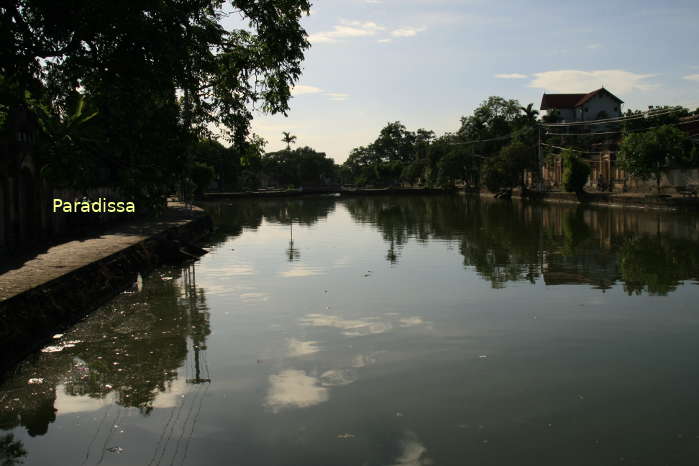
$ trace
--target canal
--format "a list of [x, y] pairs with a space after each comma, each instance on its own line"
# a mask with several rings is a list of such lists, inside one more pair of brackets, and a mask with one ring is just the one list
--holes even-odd
[[207, 206], [217, 226], [200, 261], [178, 267], [163, 267], [135, 279], [134, 285], [20, 365], [13, 376], [0, 384], [0, 456], [10, 465], [364, 465], [697, 465], [699, 454], [699, 218], [679, 213], [481, 200], [460, 196], [325, 198], [225, 201]]

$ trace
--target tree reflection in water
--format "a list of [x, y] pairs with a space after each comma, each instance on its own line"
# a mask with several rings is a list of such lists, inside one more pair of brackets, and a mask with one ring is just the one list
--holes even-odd
[[[355, 222], [374, 225], [387, 245], [386, 260], [397, 266], [405, 245], [412, 239], [420, 243], [435, 238], [457, 246], [466, 268], [472, 268], [495, 288], [503, 288], [508, 282], [535, 281], [541, 278], [547, 285], [586, 284], [603, 291], [620, 281], [628, 293], [668, 294], [685, 280], [697, 280], [699, 267], [699, 219], [694, 215], [644, 210], [496, 201], [467, 196], [367, 196], [342, 199], [324, 197], [277, 200], [241, 200], [226, 204], [213, 204], [208, 207], [221, 227], [216, 242], [222, 242], [226, 237], [239, 235], [245, 228], [256, 229], [263, 221], [291, 226], [295, 222], [309, 226], [331, 214], [338, 204], [347, 209]], [[286, 257], [291, 261], [297, 258], [291, 241]]]
[[13, 434], [7, 434], [0, 437], [0, 466], [15, 466], [23, 463], [23, 459], [27, 453], [20, 441], [14, 439]]
[[[178, 375], [178, 369], [184, 365], [185, 372], [194, 371], [199, 382], [208, 380], [209, 376], [201, 377], [200, 359], [205, 358], [206, 338], [210, 333], [208, 309], [203, 289], [197, 289], [193, 265], [178, 269], [165, 269], [167, 277], [157, 273], [145, 279], [142, 292], [121, 294], [107, 306], [94, 313], [40, 353], [18, 367], [15, 375], [0, 385], [0, 396], [3, 406], [0, 417], [0, 429], [9, 430], [23, 425], [31, 436], [44, 435], [56, 417], [57, 390], [62, 390], [64, 395], [102, 400], [112, 397], [118, 406], [137, 409], [146, 417], [153, 409], [156, 398], [162, 393], [170, 391]], [[189, 345], [193, 350], [194, 368], [188, 368]]]

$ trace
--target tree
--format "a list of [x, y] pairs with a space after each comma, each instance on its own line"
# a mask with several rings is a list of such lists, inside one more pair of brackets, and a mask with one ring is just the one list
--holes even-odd
[[582, 160], [573, 152], [567, 149], [561, 154], [563, 165], [563, 182], [565, 190], [569, 192], [574, 192], [579, 196], [581, 196], [583, 192], [583, 188], [587, 181], [591, 172], [590, 166]]
[[282, 142], [283, 142], [287, 144], [287, 151], [290, 150], [290, 145], [294, 143], [297, 139], [296, 135], [291, 135], [291, 133], [286, 131], [282, 133], [283, 135]]
[[140, 199], [146, 204], [159, 204], [179, 181], [190, 178], [193, 165], [193, 148], [201, 137], [211, 136], [211, 127], [218, 127], [224, 138], [241, 145], [248, 136], [253, 109], [286, 114], [289, 107], [290, 87], [299, 79], [304, 52], [310, 45], [299, 19], [311, 9], [308, 0], [234, 0], [227, 4], [248, 23], [239, 29], [227, 30], [222, 26], [226, 13], [220, 0], [143, 1], [125, 6], [120, 2], [76, 0], [67, 5], [59, 2], [24, 0], [7, 0], [0, 9], [0, 70], [3, 99], [8, 89], [10, 106], [25, 104], [26, 95], [41, 100], [62, 122], [69, 113], [71, 97], [77, 92], [84, 95], [98, 115], [91, 121], [107, 143], [99, 150], [83, 151], [84, 164], [97, 158], [112, 171], [109, 178], [128, 196]]
[[532, 122], [536, 122], [537, 118], [539, 114], [538, 110], [534, 110], [533, 107], [534, 103], [530, 103], [525, 107], [520, 107], [520, 110], [524, 112], [524, 118], [528, 121]]
[[320, 186], [335, 181], [337, 169], [334, 160], [330, 158], [324, 153], [316, 151], [309, 147], [302, 147], [292, 150], [284, 150], [265, 154], [262, 159], [261, 172], [270, 178], [271, 183], [285, 187], [292, 186]]
[[491, 192], [495, 192], [505, 189], [511, 189], [518, 185], [524, 190], [526, 186], [524, 175], [526, 170], [535, 170], [537, 167], [537, 153], [532, 147], [520, 142], [514, 142], [502, 148], [497, 156], [488, 159], [484, 168], [485, 181], [486, 185]]
[[696, 149], [692, 149], [692, 143], [687, 134], [673, 126], [667, 125], [641, 132], [627, 134], [623, 137], [619, 150], [620, 163], [627, 173], [645, 180], [655, 177], [657, 192], [660, 193], [660, 184], [662, 171], [672, 165], [687, 166], [696, 161]]

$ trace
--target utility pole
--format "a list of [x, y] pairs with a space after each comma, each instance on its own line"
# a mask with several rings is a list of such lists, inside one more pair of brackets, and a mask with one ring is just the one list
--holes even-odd
[[195, 367], [195, 378], [191, 379], [186, 379], [186, 383], [196, 384], [207, 383], [211, 383], [211, 378], [201, 378], [199, 353], [200, 349], [199, 345], [195, 344], [193, 346], [194, 351]]
[[538, 188], [539, 192], [543, 192], [543, 157], [541, 140], [541, 136], [542, 126], [537, 124], [538, 130], [538, 153], [539, 173]]

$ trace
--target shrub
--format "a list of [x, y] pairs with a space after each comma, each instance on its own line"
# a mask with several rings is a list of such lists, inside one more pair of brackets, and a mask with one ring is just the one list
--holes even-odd
[[583, 192], [583, 186], [586, 184], [591, 172], [590, 166], [571, 151], [567, 150], [562, 153], [563, 165], [563, 182], [565, 190], [569, 192], [574, 192], [579, 195]]

